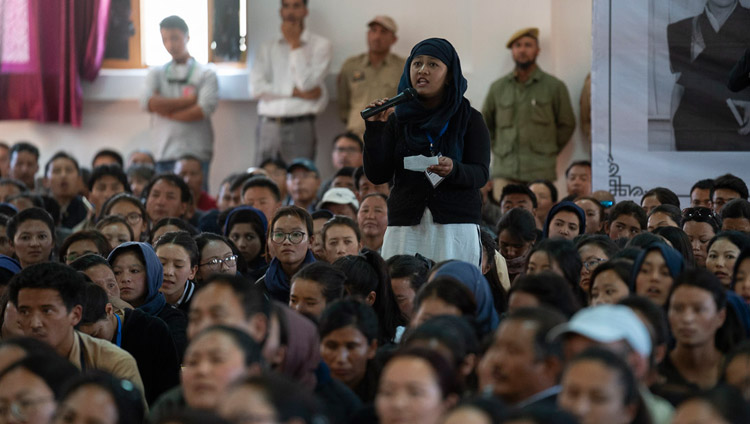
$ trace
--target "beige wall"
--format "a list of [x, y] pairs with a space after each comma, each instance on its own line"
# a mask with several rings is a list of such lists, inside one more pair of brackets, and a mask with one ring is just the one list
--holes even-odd
[[[538, 60], [543, 69], [561, 78], [567, 84], [577, 114], [580, 91], [591, 62], [591, 0], [526, 0], [522, 2], [506, 0], [381, 0], [377, 2], [329, 0], [311, 0], [309, 23], [312, 30], [333, 40], [335, 52], [327, 84], [332, 87], [341, 64], [346, 57], [364, 50], [366, 22], [375, 14], [390, 13], [400, 25], [399, 40], [395, 47], [397, 53], [406, 55], [414, 44], [424, 38], [435, 36], [447, 38], [457, 47], [469, 85], [467, 96], [476, 108], [480, 110], [487, 89], [493, 80], [513, 69], [513, 64], [505, 45], [507, 39], [515, 30], [527, 26], [540, 27], [542, 52]], [[56, 151], [62, 149], [72, 153], [88, 164], [96, 150], [106, 147], [117, 149], [125, 154], [136, 148], [151, 148], [148, 138], [149, 116], [141, 110], [137, 101], [144, 72], [109, 72], [104, 73], [93, 85], [86, 85], [83, 124], [81, 128], [24, 121], [0, 121], [0, 138], [9, 142], [28, 139], [43, 150], [42, 164]], [[255, 164], [253, 143], [257, 118], [255, 102], [247, 99], [246, 76], [220, 75], [223, 97], [213, 117], [216, 139], [216, 148], [210, 179], [213, 189], [226, 174]], [[261, 42], [278, 32], [278, 2], [271, 0], [250, 0], [250, 53]], [[317, 131], [319, 143], [318, 163], [324, 175], [330, 175], [330, 139], [344, 128], [337, 118], [334, 95], [328, 109], [318, 118]], [[588, 149], [583, 147], [578, 129], [557, 163], [560, 175], [571, 160], [586, 157]]]

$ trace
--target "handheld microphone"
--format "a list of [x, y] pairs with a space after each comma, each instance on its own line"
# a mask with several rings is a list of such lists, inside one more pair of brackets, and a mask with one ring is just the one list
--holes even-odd
[[407, 88], [402, 92], [386, 101], [384, 104], [370, 108], [366, 108], [360, 112], [361, 117], [365, 120], [389, 108], [406, 102], [415, 99], [417, 96], [417, 91], [413, 88]]

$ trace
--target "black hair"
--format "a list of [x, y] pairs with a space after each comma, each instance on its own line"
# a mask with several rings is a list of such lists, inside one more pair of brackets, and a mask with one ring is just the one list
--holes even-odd
[[711, 209], [703, 207], [691, 207], [683, 210], [682, 213], [682, 226], [691, 221], [708, 223], [713, 229], [715, 234], [716, 233], [720, 232], [722, 224], [720, 216], [716, 215]]
[[327, 221], [323, 226], [321, 232], [322, 240], [325, 247], [326, 239], [326, 234], [329, 229], [334, 226], [345, 226], [351, 229], [355, 234], [358, 243], [361, 242], [361, 232], [356, 222], [351, 218], [347, 216], [343, 216], [337, 215]]
[[207, 278], [202, 285], [197, 286], [195, 296], [207, 287], [213, 284], [220, 284], [230, 288], [242, 307], [245, 317], [248, 319], [259, 313], [267, 317], [269, 316], [271, 303], [265, 295], [262, 289], [251, 281], [242, 276], [236, 275], [235, 276], [220, 274], [215, 274]]
[[82, 316], [79, 324], [85, 325], [89, 324], [93, 324], [107, 317], [106, 306], [109, 301], [106, 291], [98, 285], [93, 283], [86, 283], [84, 293], [82, 308]]
[[58, 292], [68, 312], [69, 312], [77, 305], [82, 305], [85, 285], [85, 283], [81, 275], [72, 268], [62, 264], [51, 262], [45, 262], [29, 266], [23, 269], [11, 279], [8, 288], [10, 295], [10, 300], [14, 305], [18, 306], [18, 296], [21, 289], [50, 289]]
[[[6, 203], [14, 204], [12, 203], [19, 199], [27, 199], [32, 202], [33, 207], [44, 209], [46, 210], [44, 201], [40, 195], [28, 191], [9, 196], [6, 199]], [[52, 217], [52, 214], [49, 215]]]
[[10, 365], [0, 372], [0, 381], [12, 372], [18, 369], [23, 369], [33, 374], [43, 380], [53, 394], [55, 399], [59, 400], [65, 384], [72, 378], [81, 373], [71, 362], [64, 358], [57, 355], [45, 354], [39, 355], [30, 355], [23, 358]]
[[281, 200], [281, 193], [279, 188], [275, 182], [269, 178], [264, 176], [253, 176], [244, 182], [241, 188], [241, 196], [245, 197], [244, 196], [245, 192], [249, 189], [255, 187], [265, 188], [269, 190], [276, 200], [277, 202]]
[[159, 247], [170, 244], [178, 245], [184, 249], [190, 260], [190, 267], [198, 266], [200, 254], [196, 243], [191, 234], [185, 231], [174, 231], [172, 232], [168, 232], [162, 235], [154, 245], [155, 252]]
[[386, 262], [388, 266], [391, 279], [396, 278], [408, 278], [412, 289], [416, 292], [426, 283], [428, 274], [432, 265], [431, 261], [418, 254], [414, 255], [395, 255], [389, 258]]
[[327, 220], [333, 218], [334, 215], [331, 211], [323, 209], [320, 209], [315, 211], [311, 214], [311, 218], [314, 220], [319, 219], [325, 219]]
[[629, 260], [621, 258], [617, 258], [611, 259], [598, 265], [590, 275], [589, 295], [594, 285], [595, 279], [601, 274], [607, 271], [613, 271], [622, 281], [628, 288], [628, 290], [632, 290], [629, 284], [628, 284], [632, 270], [633, 262]]
[[321, 406], [316, 398], [312, 394], [304, 390], [300, 383], [280, 374], [264, 373], [258, 376], [252, 376], [233, 385], [229, 390], [250, 386], [260, 391], [265, 399], [274, 408], [276, 422], [298, 422], [307, 423], [328, 422], [321, 415]]
[[159, 25], [160, 29], [177, 29], [181, 31], [186, 35], [190, 34], [189, 33], [188, 27], [185, 21], [177, 15], [172, 15], [165, 18], [161, 21]]
[[750, 219], [750, 202], [744, 199], [737, 198], [730, 201], [725, 204], [722, 208], [720, 214], [722, 221], [728, 218], [741, 218]]
[[378, 318], [372, 308], [365, 304], [352, 299], [345, 299], [336, 301], [327, 306], [321, 315], [318, 327], [321, 341], [329, 334], [334, 331], [344, 327], [353, 326], [364, 336], [368, 343], [378, 339]]
[[712, 245], [717, 241], [721, 239], [725, 239], [730, 241], [733, 244], [738, 247], [740, 251], [750, 248], [750, 237], [743, 233], [736, 231], [721, 231], [712, 238], [708, 243], [706, 248], [708, 253], [710, 250]]
[[101, 157], [106, 156], [113, 158], [120, 167], [124, 169], [124, 161], [122, 155], [118, 152], [114, 150], [110, 149], [100, 149], [94, 156], [92, 160], [92, 167], [96, 160]]
[[[16, 347], [24, 352], [28, 356], [41, 356], [48, 355], [57, 356], [56, 350], [52, 346], [47, 343], [31, 337], [12, 337], [14, 338], [5, 339], [0, 341], [0, 349], [7, 347]], [[3, 303], [0, 307], [5, 307]]]
[[484, 255], [486, 255], [486, 261], [489, 265], [487, 272], [483, 274], [486, 278], [493, 296], [494, 306], [498, 313], [504, 312], [507, 308], [507, 294], [499, 276], [496, 260], [498, 245], [494, 235], [485, 229], [480, 229], [480, 239]]
[[363, 176], [366, 177], [363, 166], [359, 166], [361, 167], [356, 168], [353, 175], [355, 190], [359, 191], [360, 189], [360, 183], [359, 181]]
[[343, 298], [344, 294], [344, 284], [346, 280], [346, 275], [339, 269], [325, 262], [314, 262], [303, 266], [291, 279], [293, 285], [296, 279], [303, 279], [315, 282], [322, 286], [322, 293], [327, 303], [333, 302], [334, 300]]
[[18, 188], [21, 193], [28, 191], [27, 187], [24, 183], [19, 180], [11, 178], [6, 177], [4, 178], [0, 178], [0, 186], [11, 185], [12, 185]]
[[512, 237], [527, 242], [534, 242], [537, 238], [537, 234], [535, 217], [527, 210], [519, 208], [514, 208], [504, 214], [500, 220], [497, 227], [497, 232], [498, 236], [505, 230], [509, 231]]
[[572, 291], [583, 305], [586, 300], [586, 296], [579, 284], [580, 278], [580, 272], [583, 265], [580, 255], [572, 242], [565, 239], [555, 238], [553, 239], [544, 239], [532, 248], [529, 257], [538, 251], [544, 252], [549, 256], [550, 263], [555, 262], [562, 272], [562, 276], [566, 279]]
[[643, 404], [639, 391], [639, 384], [630, 367], [627, 362], [615, 353], [602, 347], [590, 347], [574, 357], [568, 363], [566, 367], [565, 373], [577, 363], [586, 361], [597, 362], [609, 369], [617, 372], [619, 382], [618, 386], [622, 388], [624, 397], [623, 402], [624, 405], [637, 405], [636, 419], [632, 420], [635, 423], [641, 422], [638, 418], [639, 415], [647, 413]]
[[685, 261], [687, 267], [695, 267], [695, 260], [688, 234], [680, 228], [668, 226], [656, 228], [653, 233], [654, 234], [663, 237], [671, 243], [672, 247], [682, 255]]
[[575, 161], [570, 164], [566, 169], [565, 173], [565, 177], [567, 178], [571, 169], [575, 166], [583, 166], [587, 167], [591, 170], [592, 165], [590, 161], [586, 160], [578, 160], [580, 161]]
[[141, 180], [150, 181], [156, 173], [153, 167], [145, 164], [135, 164], [126, 169], [126, 174], [130, 182], [131, 181], [136, 179]]
[[[144, 205], [142, 201], [135, 196], [130, 193], [124, 192], [116, 194], [107, 200], [102, 207], [102, 216], [107, 216], [111, 214], [111, 210], [116, 203], [123, 201], [131, 204], [138, 207], [141, 213], [142, 219], [147, 224], [149, 219]], [[148, 229], [148, 225], [146, 226], [146, 230]]]
[[[130, 237], [130, 241], [136, 241], [132, 227], [130, 225], [124, 217], [117, 215], [110, 215], [100, 219], [96, 224], [95, 229], [101, 232], [103, 228], [109, 225], [116, 224], [123, 224], [127, 229], [129, 233]], [[112, 246], [113, 248], [117, 246]]]
[[453, 365], [457, 368], [461, 365], [468, 354], [478, 354], [481, 350], [476, 327], [474, 321], [465, 317], [459, 317], [446, 315], [432, 317], [414, 329], [407, 332], [399, 345], [406, 348], [416, 341], [437, 341], [447, 348], [451, 352]]
[[155, 184], [162, 180], [166, 181], [170, 185], [179, 189], [181, 194], [180, 202], [190, 204], [192, 201], [192, 194], [190, 189], [182, 178], [172, 173], [162, 173], [154, 177], [143, 190], [141, 197], [145, 199], [147, 203], [151, 190]]
[[529, 188], [528, 186], [521, 184], [509, 184], [504, 186], [500, 197], [500, 204], [507, 195], [514, 194], [520, 194], [528, 196], [532, 202], [533, 208], [536, 208], [538, 204], [536, 196]]
[[92, 191], [95, 184], [98, 180], [106, 176], [111, 176], [118, 180], [123, 186], [125, 192], [130, 193], [131, 191], [127, 176], [119, 165], [111, 164], [105, 164], [94, 168], [88, 180], [88, 187], [89, 191]]
[[263, 168], [267, 165], [271, 164], [277, 167], [286, 171], [286, 170], [288, 166], [285, 161], [278, 157], [270, 157], [265, 159], [259, 164], [258, 168]]
[[567, 281], [559, 275], [549, 271], [544, 271], [537, 274], [519, 276], [511, 287], [508, 294], [509, 300], [515, 292], [520, 292], [529, 294], [535, 297], [543, 307], [557, 310], [570, 319], [580, 308], [581, 302], [576, 298]]
[[38, 207], [33, 207], [24, 210], [13, 216], [8, 222], [6, 228], [6, 234], [9, 240], [13, 241], [19, 226], [23, 223], [30, 220], [35, 220], [42, 221], [47, 226], [50, 231], [52, 239], [55, 240], [56, 233], [54, 220], [46, 210]]
[[77, 160], [71, 155], [63, 151], [59, 151], [50, 158], [45, 165], [44, 174], [46, 177], [53, 162], [58, 159], [66, 159], [73, 163], [76, 172], [80, 173], [80, 168]]
[[679, 207], [671, 204], [665, 203], [660, 204], [662, 205], [657, 206], [651, 210], [648, 214], [648, 218], [649, 218], [656, 213], [664, 213], [668, 215], [670, 219], [671, 219], [676, 223], [678, 227], [681, 227], [682, 221], [682, 215], [681, 211]]
[[227, 212], [226, 228], [224, 230], [227, 238], [229, 238], [232, 228], [237, 224], [250, 224], [259, 239], [260, 244], [259, 257], [266, 249], [268, 231], [264, 226], [265, 216], [261, 217], [261, 214], [253, 210], [245, 209], [240, 205], [240, 209], [236, 208], [229, 209]]
[[750, 422], [750, 405], [744, 398], [741, 392], [736, 388], [725, 384], [720, 384], [708, 390], [695, 395], [687, 400], [698, 400], [707, 403], [716, 414], [720, 415], [723, 420], [730, 424], [745, 424]]
[[474, 295], [465, 285], [455, 278], [447, 275], [443, 275], [434, 278], [433, 280], [422, 286], [416, 295], [414, 303], [414, 312], [418, 311], [424, 301], [431, 298], [436, 298], [459, 309], [463, 317], [474, 320], [477, 310], [477, 304]]
[[96, 246], [98, 251], [97, 254], [106, 258], [108, 256], [112, 249], [107, 239], [100, 231], [94, 230], [84, 230], [72, 234], [65, 239], [62, 244], [60, 249], [59, 256], [60, 262], [65, 263], [67, 258], [67, 251], [73, 243], [86, 240], [93, 242]]
[[172, 225], [178, 227], [182, 231], [188, 232], [191, 236], [195, 236], [199, 234], [198, 230], [190, 224], [184, 220], [180, 218], [174, 217], [166, 217], [158, 220], [153, 226], [150, 232], [151, 236], [150, 244], [152, 244], [158, 241], [153, 239], [153, 235], [161, 228], [165, 226]]
[[536, 406], [532, 404], [525, 408], [512, 410], [508, 415], [507, 420], [502, 422], [526, 422], [528, 421], [534, 424], [578, 424], [579, 422], [577, 418], [571, 414], [563, 410], [556, 408], [547, 408], [540, 406]]
[[26, 152], [30, 153], [35, 156], [38, 161], [40, 153], [38, 148], [30, 143], [25, 141], [21, 141], [16, 143], [11, 147], [10, 152], [10, 158], [15, 154], [22, 152]]
[[510, 313], [505, 317], [504, 322], [516, 321], [531, 322], [535, 325], [534, 334], [534, 348], [536, 359], [541, 360], [551, 356], [561, 359], [563, 358], [562, 342], [560, 338], [551, 339], [546, 336], [553, 328], [567, 321], [566, 317], [558, 311], [541, 307], [533, 308], [520, 308]]
[[352, 167], [345, 166], [338, 170], [333, 176], [331, 180], [332, 181], [337, 177], [341, 176], [352, 177], [352, 179], [356, 168]]
[[355, 142], [359, 145], [360, 151], [361, 152], [362, 152], [364, 148], [364, 144], [362, 138], [356, 134], [350, 131], [347, 132], [338, 134], [333, 138], [333, 145], [335, 146], [336, 142], [341, 138], [345, 138], [351, 140]]
[[620, 305], [626, 306], [643, 316], [648, 322], [647, 328], [652, 337], [652, 348], [650, 358], [650, 365], [655, 368], [656, 364], [656, 347], [663, 345], [667, 346], [671, 338], [669, 326], [664, 309], [646, 297], [635, 295], [631, 295], [617, 302]]
[[111, 268], [111, 266], [105, 257], [95, 254], [90, 253], [82, 256], [73, 261], [68, 266], [80, 272], [84, 272], [89, 269], [96, 266], [103, 265]]
[[660, 203], [661, 204], [667, 204], [675, 206], [679, 209], [680, 203], [678, 196], [672, 191], [664, 187], [658, 187], [648, 190], [642, 197], [640, 203], [642, 204], [644, 200], [648, 197], [655, 196]]
[[663, 239], [653, 233], [647, 232], [643, 232], [636, 235], [632, 238], [628, 240], [625, 247], [635, 247], [641, 249], [645, 248], [655, 243], [665, 243]]
[[674, 294], [679, 288], [684, 286], [697, 288], [708, 292], [711, 296], [714, 302], [717, 312], [723, 310], [727, 310], [727, 318], [722, 326], [716, 331], [715, 338], [715, 347], [723, 353], [725, 353], [744, 339], [744, 330], [741, 335], [737, 333], [731, 324], [727, 296], [724, 288], [718, 278], [711, 272], [705, 269], [691, 269], [683, 272], [675, 278], [669, 294], [667, 305], [667, 311], [670, 308]]
[[381, 345], [390, 342], [395, 336], [397, 326], [404, 324], [404, 320], [400, 313], [392, 288], [387, 266], [382, 257], [375, 251], [364, 247], [359, 255], [352, 255], [341, 257], [332, 264], [345, 273], [347, 277], [345, 284], [346, 290], [350, 295], [359, 296], [366, 298], [371, 292], [375, 292], [375, 300], [372, 307], [376, 312], [380, 326], [380, 337]]
[[[242, 350], [244, 361], [244, 365], [247, 367], [257, 364], [263, 364], [263, 359], [261, 351], [262, 346], [255, 341], [247, 332], [234, 327], [222, 325], [214, 325], [202, 330], [190, 340], [190, 344], [194, 343], [199, 339], [204, 336], [211, 333], [219, 333], [229, 337], [238, 349]], [[188, 344], [188, 349], [191, 347]]]
[[714, 180], [714, 184], [710, 193], [711, 200], [713, 201], [715, 191], [719, 189], [724, 189], [733, 191], [738, 193], [739, 197], [746, 200], [748, 199], [748, 188], [744, 181], [740, 178], [728, 173], [719, 177]]
[[606, 254], [608, 259], [611, 259], [620, 249], [614, 241], [607, 236], [599, 234], [584, 234], [576, 238], [575, 245], [578, 250], [587, 245], [593, 245], [601, 249]]
[[60, 402], [63, 403], [65, 399], [71, 396], [79, 389], [89, 386], [94, 386], [99, 389], [107, 392], [113, 399], [117, 412], [117, 417], [116, 422], [119, 424], [138, 424], [143, 422], [145, 414], [145, 410], [140, 390], [128, 380], [123, 380], [104, 372], [95, 370], [91, 370], [73, 378], [72, 380], [68, 382], [60, 398]]
[[308, 211], [298, 206], [290, 205], [292, 206], [283, 206], [275, 212], [268, 226], [268, 233], [270, 234], [273, 230], [275, 223], [281, 218], [285, 216], [297, 217], [305, 225], [307, 233], [308, 239], [314, 234], [313, 220]]
[[416, 358], [427, 362], [432, 370], [437, 384], [440, 388], [441, 392], [441, 398], [444, 399], [451, 395], [456, 395], [460, 394], [462, 390], [461, 383], [458, 379], [456, 370], [446, 358], [436, 351], [432, 349], [413, 347], [414, 348], [403, 349], [396, 352], [388, 361], [386, 365], [399, 359], [406, 358]]
[[528, 184], [529, 187], [534, 184], [541, 184], [545, 185], [550, 192], [552, 202], [557, 204], [558, 198], [558, 193], [557, 189], [552, 181], [545, 179], [538, 179], [533, 181]]
[[238, 175], [231, 181], [230, 190], [231, 191], [241, 190], [245, 182], [252, 178], [259, 177], [268, 178], [264, 175], [259, 175], [248, 173], [243, 173]]
[[225, 243], [231, 250], [233, 255], [237, 256], [237, 270], [240, 275], [245, 275], [247, 270], [247, 264], [244, 260], [241, 253], [235, 244], [230, 240], [224, 236], [219, 234], [207, 232], [204, 232], [194, 236], [199, 252], [199, 266], [203, 259], [203, 250], [210, 241], [215, 241]]
[[56, 226], [59, 225], [62, 217], [60, 205], [55, 198], [49, 195], [43, 194], [42, 195], [38, 195], [38, 197], [42, 202], [42, 208], [44, 209], [52, 216]]
[[620, 215], [628, 215], [634, 218], [638, 221], [641, 230], [645, 230], [647, 227], [647, 216], [643, 208], [634, 202], [629, 200], [625, 200], [617, 203], [609, 212], [608, 216], [608, 220], [610, 223], [616, 220]]
[[697, 181], [691, 188], [689, 193], [692, 195], [692, 192], [697, 189], [704, 189], [712, 190], [714, 185], [714, 180], [712, 179], [704, 179]]

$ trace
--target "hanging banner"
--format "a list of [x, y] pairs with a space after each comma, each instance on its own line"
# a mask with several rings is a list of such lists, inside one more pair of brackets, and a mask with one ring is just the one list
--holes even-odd
[[661, 185], [679, 194], [683, 207], [689, 206], [689, 189], [699, 180], [731, 173], [750, 183], [750, 88], [734, 93], [727, 88], [728, 77], [734, 65], [750, 46], [750, 0], [594, 0], [593, 27], [592, 104], [592, 154], [595, 190], [606, 190], [615, 195], [618, 201], [629, 199], [638, 202], [647, 190]]

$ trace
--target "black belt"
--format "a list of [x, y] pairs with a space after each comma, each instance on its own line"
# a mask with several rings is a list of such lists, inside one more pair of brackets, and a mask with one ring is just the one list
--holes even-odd
[[311, 114], [307, 115], [296, 116], [290, 117], [280, 117], [262, 116], [261, 119], [265, 122], [272, 122], [278, 124], [288, 124], [303, 121], [315, 120], [315, 115]]

